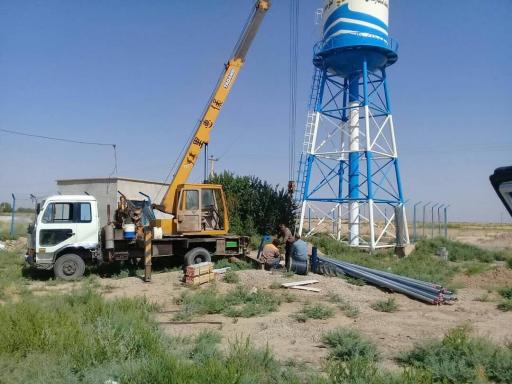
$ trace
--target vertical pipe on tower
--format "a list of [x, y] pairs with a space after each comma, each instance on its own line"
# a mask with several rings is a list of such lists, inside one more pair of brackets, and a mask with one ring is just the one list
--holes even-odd
[[349, 167], [349, 197], [350, 201], [349, 206], [349, 244], [352, 246], [359, 246], [359, 203], [358, 199], [360, 198], [359, 183], [360, 172], [359, 165], [359, 152], [360, 148], [359, 141], [359, 122], [360, 118], [359, 111], [359, 73], [351, 75], [349, 79]]

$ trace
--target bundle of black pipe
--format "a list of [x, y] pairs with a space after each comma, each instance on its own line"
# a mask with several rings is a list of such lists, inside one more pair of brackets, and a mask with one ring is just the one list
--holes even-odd
[[438, 284], [423, 281], [357, 265], [337, 260], [316, 256], [316, 252], [313, 252], [312, 261], [313, 272], [319, 272], [345, 275], [362, 280], [373, 285], [403, 294], [409, 297], [432, 304], [447, 304], [452, 302], [457, 299], [454, 294]]

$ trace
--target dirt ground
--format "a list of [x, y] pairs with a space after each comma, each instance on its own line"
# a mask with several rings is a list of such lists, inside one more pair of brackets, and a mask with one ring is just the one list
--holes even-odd
[[499, 224], [494, 225], [490, 224], [462, 224], [452, 224], [452, 228], [449, 228], [448, 234], [449, 238], [481, 247], [482, 248], [491, 250], [512, 249], [512, 225], [506, 224], [501, 225]]
[[[167, 324], [179, 308], [175, 302], [182, 292], [189, 289], [183, 286], [180, 280], [182, 276], [181, 272], [154, 274], [152, 282], [148, 284], [135, 277], [120, 279], [100, 279], [101, 288], [106, 298], [146, 296], [149, 300], [158, 304], [160, 311], [155, 316], [164, 331], [173, 336], [195, 334], [204, 329], [217, 329], [222, 333], [224, 346], [236, 338], [249, 337], [255, 344], [264, 347], [267, 343], [281, 361], [293, 360], [319, 367], [327, 352], [320, 343], [321, 334], [338, 326], [356, 328], [377, 344], [383, 356], [385, 367], [394, 368], [393, 358], [398, 352], [411, 348], [414, 343], [430, 338], [440, 337], [448, 330], [458, 325], [469, 324], [475, 335], [485, 336], [499, 343], [512, 342], [512, 312], [505, 313], [496, 309], [496, 297], [488, 297], [489, 302], [476, 301], [488, 293], [487, 288], [477, 287], [480, 276], [474, 277], [473, 287], [459, 290], [458, 295], [459, 299], [454, 305], [432, 306], [417, 302], [399, 294], [389, 294], [371, 286], [358, 286], [352, 285], [339, 278], [311, 275], [307, 278], [320, 281], [313, 287], [322, 289], [320, 293], [292, 290], [299, 301], [292, 303], [283, 303], [278, 311], [261, 317], [232, 319], [219, 315], [207, 315], [193, 320], [205, 323], [193, 324]], [[303, 302], [323, 302], [330, 306], [327, 296], [330, 292], [338, 294], [360, 309], [360, 316], [355, 319], [348, 318], [336, 308], [335, 317], [327, 320], [309, 320], [305, 323], [296, 322], [289, 316], [300, 308]], [[244, 284], [249, 288], [268, 289], [273, 281], [283, 282], [304, 280], [303, 275], [285, 279], [280, 273], [272, 274], [265, 271], [248, 270], [238, 272]], [[391, 297], [395, 298], [400, 308], [396, 313], [384, 313], [373, 310], [369, 306], [376, 301]], [[499, 266], [496, 273], [512, 277], [512, 271]], [[229, 284], [217, 282], [218, 289], [223, 291], [234, 287]], [[56, 286], [50, 288], [57, 290], [71, 288]], [[485, 274], [491, 279], [494, 272], [490, 271]], [[211, 285], [206, 285], [199, 289], [211, 289]], [[211, 324], [205, 322], [222, 322], [221, 325]]]

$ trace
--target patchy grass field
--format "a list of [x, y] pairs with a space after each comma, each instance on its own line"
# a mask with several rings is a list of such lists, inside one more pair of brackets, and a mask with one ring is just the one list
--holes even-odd
[[[511, 300], [510, 283], [483, 289], [478, 286], [459, 289], [459, 301], [451, 306], [433, 307], [366, 285], [354, 285], [342, 279], [317, 276], [319, 293], [286, 290], [281, 287], [281, 282], [298, 281], [305, 277], [247, 269], [248, 265], [230, 265], [234, 270], [228, 280], [193, 289], [181, 285], [181, 271], [165, 269], [153, 276], [153, 282], [148, 284], [133, 276], [113, 274], [108, 278], [98, 278], [94, 273], [76, 284], [54, 280], [50, 274], [35, 274], [24, 268], [20, 252], [0, 252], [0, 382], [5, 383], [248, 383], [367, 383], [371, 384], [426, 383], [512, 383], [512, 346], [506, 342], [512, 339], [512, 311], [505, 311]], [[483, 277], [496, 281], [495, 269], [505, 276], [507, 253], [487, 252], [450, 243], [452, 260], [445, 262], [432, 254], [438, 245], [436, 241], [422, 243], [409, 259], [398, 260], [386, 253], [370, 256], [327, 242], [323, 244], [335, 257], [415, 277], [451, 284], [454, 276], [465, 276], [466, 282]], [[372, 309], [372, 305], [383, 301], [382, 309], [396, 304], [400, 310], [383, 312]], [[304, 316], [305, 322], [295, 321], [294, 315]]]

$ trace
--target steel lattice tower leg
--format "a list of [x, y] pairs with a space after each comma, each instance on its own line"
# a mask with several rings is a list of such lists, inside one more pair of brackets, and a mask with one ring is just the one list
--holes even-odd
[[394, 127], [385, 69], [380, 69], [376, 72], [369, 71], [365, 61], [362, 70], [343, 77], [329, 73], [326, 69], [317, 68], [313, 88], [306, 130], [301, 163], [299, 169], [297, 203], [300, 208], [299, 234], [307, 237], [317, 233], [328, 233], [335, 238], [352, 246], [372, 249], [407, 244], [409, 240], [404, 205], [404, 201]]

